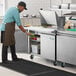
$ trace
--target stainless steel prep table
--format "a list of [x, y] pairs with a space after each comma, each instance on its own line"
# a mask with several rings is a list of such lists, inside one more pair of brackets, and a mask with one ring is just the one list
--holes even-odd
[[[56, 58], [55, 54], [56, 56], [55, 49], [55, 34], [56, 33], [52, 32], [56, 30], [54, 28], [50, 28], [36, 27], [25, 27], [25, 29], [28, 29], [28, 32], [33, 31], [37, 33], [39, 36], [40, 34], [40, 52], [39, 56], [44, 57], [42, 58], [48, 59], [54, 61], [55, 66], [56, 64]], [[29, 54], [30, 52], [30, 41], [28, 37], [28, 42], [29, 44], [28, 46], [29, 50]], [[34, 53], [31, 55], [37, 55], [39, 54], [34, 54]], [[32, 58], [32, 57], [31, 56], [31, 58]]]
[[[41, 54], [38, 56], [40, 56], [47, 59], [54, 60], [55, 60], [56, 57], [57, 61], [59, 61], [63, 63], [67, 63], [71, 64], [76, 65], [76, 55], [75, 57], [76, 53], [76, 32], [70, 31], [64, 31], [66, 30], [63, 31], [57, 30], [58, 34], [57, 32], [57, 44], [56, 46], [55, 39], [56, 41], [54, 33], [51, 33], [57, 29], [48, 28], [38, 27], [25, 27], [26, 30], [27, 28], [29, 33], [30, 30], [37, 32], [41, 37], [41, 41], [40, 39], [41, 45], [40, 43], [41, 47]], [[29, 52], [30, 54], [30, 47], [29, 49], [30, 42], [28, 45]], [[28, 37], [28, 41], [29, 43], [29, 39]]]

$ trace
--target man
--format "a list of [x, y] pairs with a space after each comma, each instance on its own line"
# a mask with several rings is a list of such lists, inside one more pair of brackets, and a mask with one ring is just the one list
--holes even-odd
[[7, 50], [9, 46], [11, 51], [12, 56], [12, 60], [14, 61], [18, 61], [19, 59], [17, 57], [15, 50], [15, 39], [14, 35], [15, 31], [15, 22], [17, 25], [21, 30], [22, 31], [28, 35], [30, 35], [30, 33], [29, 33], [25, 30], [21, 24], [20, 15], [18, 14], [24, 10], [24, 9], [27, 10], [26, 5], [26, 3], [25, 3], [21, 1], [20, 3], [19, 1], [17, 8], [16, 7], [12, 7], [9, 9], [7, 11], [3, 19], [3, 21], [1, 27], [1, 42], [3, 43], [2, 50], [2, 62], [5, 63], [8, 61], [7, 58], [7, 52], [8, 54]]

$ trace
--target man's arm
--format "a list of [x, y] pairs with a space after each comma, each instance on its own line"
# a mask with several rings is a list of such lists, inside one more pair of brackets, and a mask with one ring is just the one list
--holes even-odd
[[20, 30], [28, 35], [31, 35], [31, 33], [28, 33], [21, 24], [20, 15], [18, 11], [16, 11], [13, 16], [16, 23]]
[[21, 24], [20, 26], [18, 26], [20, 30], [24, 32], [25, 34], [26, 31]]
[[17, 25], [21, 30], [21, 31], [26, 32], [26, 31], [21, 24], [22, 24], [20, 19], [20, 15], [18, 10], [16, 9], [14, 13], [13, 12], [13, 17]]
[[32, 34], [28, 32], [24, 29], [22, 25], [18, 26], [20, 30], [27, 34], [28, 35], [32, 35]]

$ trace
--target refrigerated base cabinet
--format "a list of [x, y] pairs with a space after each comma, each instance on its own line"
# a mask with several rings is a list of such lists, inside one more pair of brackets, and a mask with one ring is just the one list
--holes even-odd
[[66, 35], [68, 36], [64, 35], [63, 37], [63, 35], [59, 35], [58, 37], [57, 35], [57, 61], [64, 62], [62, 63], [67, 63], [71, 64], [76, 65], [76, 37], [70, 36]]

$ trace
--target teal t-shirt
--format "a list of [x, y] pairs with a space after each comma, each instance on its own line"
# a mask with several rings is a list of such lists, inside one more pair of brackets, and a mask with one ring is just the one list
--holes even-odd
[[5, 24], [8, 23], [12, 22], [16, 22], [17, 26], [20, 26], [21, 24], [20, 15], [18, 9], [19, 8], [13, 7], [12, 7], [8, 9], [4, 17], [1, 25], [0, 24], [0, 29], [1, 31], [5, 31]]

